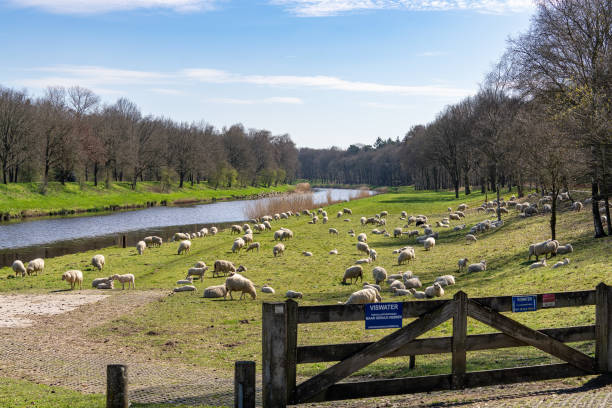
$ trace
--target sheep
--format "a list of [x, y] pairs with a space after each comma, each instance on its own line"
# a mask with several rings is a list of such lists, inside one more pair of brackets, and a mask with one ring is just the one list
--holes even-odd
[[369, 258], [362, 258], [364, 259], [360, 259], [356, 261], [355, 260], [355, 264], [359, 265], [360, 264], [364, 264], [368, 263], [368, 265], [371, 261], [371, 259]]
[[204, 261], [199, 261], [194, 264], [195, 269], [196, 268], [205, 268], [207, 267]]
[[405, 281], [408, 279], [413, 278], [413, 272], [409, 270], [401, 274], [402, 279]]
[[299, 298], [303, 298], [303, 294], [300, 292], [295, 291], [291, 290], [288, 290], [285, 295], [286, 298], [294, 299]]
[[113, 281], [112, 277], [109, 277], [105, 278], [97, 278], [92, 281], [92, 287], [94, 288], [98, 288], [98, 286], [102, 284], [106, 286], [109, 286], [109, 288], [113, 288], [110, 286], [113, 286]]
[[145, 242], [146, 241], [140, 241], [136, 244], [136, 248], [139, 255], [142, 255], [147, 246]]
[[418, 288], [422, 287], [422, 284], [419, 278], [417, 277], [411, 277], [413, 278], [405, 279], [403, 280], [404, 285], [407, 289], [411, 289]]
[[526, 216], [531, 216], [539, 213], [537, 207], [533, 206], [529, 206], [529, 207], [524, 209], [523, 212], [525, 215]]
[[99, 283], [96, 287], [97, 289], [106, 290], [110, 290], [114, 289], [114, 284], [112, 280], [110, 280], [108, 281]]
[[97, 254], [99, 255], [96, 255], [92, 258], [91, 263], [94, 267], [98, 268], [98, 270], [102, 270], [105, 264], [105, 258], [103, 255]]
[[236, 251], [240, 252], [240, 250], [245, 246], [245, 242], [242, 238], [238, 238], [234, 240], [232, 247], [232, 253], [235, 253]]
[[429, 237], [423, 242], [424, 248], [427, 251], [434, 247], [435, 245], [435, 240], [433, 237]]
[[377, 285], [384, 281], [387, 277], [387, 271], [382, 267], [378, 266], [373, 269], [372, 272], [373, 277]]
[[352, 215], [352, 210], [348, 208], [343, 208], [343, 212], [344, 214], [348, 214]]
[[393, 237], [396, 238], [400, 237], [402, 234], [402, 228], [395, 228], [393, 232]]
[[348, 300], [343, 304], [363, 304], [380, 302], [382, 299], [379, 294], [375, 289], [371, 288], [365, 288], [351, 294]]
[[189, 285], [193, 284], [193, 278], [189, 277], [189, 278], [182, 279], [177, 281], [176, 284], [179, 285]]
[[342, 211], [338, 211], [337, 214], [337, 218], [341, 218], [343, 216], [343, 212]]
[[542, 267], [546, 267], [547, 266], [546, 261], [546, 259], [544, 259], [541, 261], [532, 263], [529, 267], [529, 269], [533, 269]]
[[[27, 267], [24, 273], [23, 269], [18, 268], [23, 277], [27, 271], [27, 275], [32, 275], [35, 273], [37, 276], [40, 271], [42, 273], [44, 269], [44, 260], [41, 258], [37, 258], [33, 260], [32, 260], [28, 263]], [[13, 270], [15, 271], [17, 276], [17, 271], [15, 270], [15, 266], [13, 266]], [[21, 263], [21, 267], [23, 267], [23, 264], [19, 261], [14, 261]], [[12, 264], [15, 265], [15, 263]]]
[[398, 265], [402, 265], [404, 262], [412, 260], [416, 260], [415, 251], [411, 248], [404, 250], [399, 254], [398, 259]]
[[424, 299], [428, 296], [426, 296], [425, 292], [421, 291], [417, 291], [413, 288], [409, 289], [408, 289], [413, 296], [417, 299]]
[[531, 256], [535, 256], [537, 262], [539, 256], [544, 255], [546, 259], [548, 254], [552, 256], [556, 255], [557, 249], [559, 245], [558, 241], [554, 240], [549, 240], [531, 245], [529, 247], [529, 255], [528, 260], [530, 260]]
[[209, 268], [206, 266], [203, 267], [196, 267], [190, 268], [188, 269], [186, 279], [188, 279], [192, 276], [197, 276], [201, 279], [199, 280], [202, 281], [205, 273]]
[[570, 262], [571, 261], [567, 258], [564, 258], [563, 261], [560, 261], [556, 263], [552, 266], [552, 268], [556, 268], [565, 266], [569, 264]]
[[393, 288], [394, 295], [397, 296], [406, 296], [410, 294], [411, 294], [410, 290], [404, 289]]
[[146, 246], [153, 246], [153, 236], [147, 236], [146, 238], [145, 236], [141, 242], [144, 241]]
[[316, 215], [312, 217], [311, 221], [309, 221], [309, 224], [317, 224], [318, 220], [318, 218]]
[[578, 202], [574, 202], [572, 206], [572, 209], [577, 212], [581, 211], [583, 208], [583, 204], [581, 202], [577, 201]]
[[469, 273], [474, 272], [481, 272], [485, 270], [486, 270], [486, 260], [482, 260], [478, 263], [474, 264], [470, 264], [467, 269], [468, 274]]
[[213, 277], [218, 277], [221, 272], [225, 276], [227, 273], [236, 272], [236, 268], [232, 262], [225, 260], [216, 260], [214, 264], [213, 275]]
[[405, 290], [406, 288], [403, 282], [399, 280], [395, 280], [389, 285], [392, 292], [395, 289], [400, 289]]
[[439, 282], [433, 282], [435, 283], [431, 286], [427, 287], [425, 290], [425, 294], [427, 298], [440, 297], [444, 295], [444, 290]]
[[342, 220], [345, 222], [350, 222], [351, 220], [347, 218], [347, 219]]
[[330, 253], [328, 254], [333, 255], [338, 255], [338, 250], [336, 249], [334, 249], [328, 252]]
[[458, 260], [458, 270], [459, 272], [467, 267], [468, 259], [469, 258], [462, 258]]
[[387, 277], [387, 284], [390, 284], [396, 280], [399, 280], [403, 279], [402, 274], [392, 274]]
[[381, 291], [381, 289], [380, 285], [376, 284], [371, 284], [367, 282], [364, 282], [363, 284], [363, 288], [367, 288], [368, 287], [373, 288], [379, 292]]
[[457, 214], [451, 213], [453, 214], [449, 214], [449, 218], [450, 220], [454, 220], [458, 221], [460, 220], [460, 216]]
[[230, 273], [230, 276], [226, 278], [225, 285], [226, 289], [229, 294], [231, 299], [233, 300], [232, 293], [234, 291], [238, 291], [242, 292], [240, 299], [243, 299], [244, 295], [247, 294], [251, 296], [254, 301], [257, 297], [256, 290], [252, 282], [247, 278], [237, 273]]
[[458, 211], [465, 211], [468, 207], [468, 205], [464, 203], [460, 204], [457, 208]]
[[275, 292], [275, 290], [267, 284], [264, 284], [261, 289], [261, 292], [265, 293], [274, 294]]
[[[360, 222], [362, 226], [365, 225], [367, 220], [365, 216], [364, 218], [363, 215], [360, 219]], [[338, 216], [341, 216], [341, 213], [339, 213], [340, 215]]]
[[153, 236], [152, 238], [152, 242], [153, 246], [161, 246], [163, 242], [163, 239], [161, 237], [157, 236]]
[[375, 249], [371, 248], [369, 251], [369, 257], [373, 260], [371, 261], [376, 261], [377, 257], [377, 253]]
[[367, 235], [364, 233], [360, 233], [357, 237], [358, 242], [362, 242], [367, 243]]
[[209, 230], [210, 234], [214, 236], [215, 235], [218, 233], [218, 228], [213, 226]]
[[175, 233], [171, 239], [171, 243], [175, 241], [189, 239], [189, 238], [188, 234], [182, 233]]
[[556, 253], [561, 255], [564, 254], [572, 253], [573, 252], [573, 248], [571, 244], [565, 244], [567, 245], [559, 246], [558, 245], [557, 251]]
[[258, 253], [261, 246], [259, 242], [253, 242], [247, 247], [246, 252], [247, 252], [251, 251], [255, 249], [256, 249]]
[[242, 238], [245, 243], [245, 244], [249, 244], [253, 242], [253, 237], [252, 232], [250, 233], [245, 234]]
[[355, 283], [359, 278], [363, 283], [363, 270], [361, 266], [360, 265], [356, 265], [350, 267], [345, 270], [344, 275], [342, 280], [342, 284], [346, 284], [346, 280], [349, 279], [351, 280], [351, 284], [353, 283], [353, 279], [355, 279]]
[[607, 218], [604, 214], [602, 217], [601, 215], [601, 220], [602, 224], [607, 224]]
[[180, 255], [182, 253], [190, 253], [191, 241], [187, 240], [184, 240], [180, 242], [178, 249], [178, 255]]
[[369, 252], [370, 248], [369, 247], [366, 243], [362, 242], [357, 242], [356, 247], [359, 252], [363, 252], [367, 255], [369, 256]]
[[334, 228], [329, 228], [328, 232], [330, 233], [328, 234], [333, 234], [338, 235], [338, 230]]
[[460, 224], [462, 225], [458, 225], [453, 228], [453, 231], [458, 231], [462, 230], [466, 228], [466, 224]]
[[466, 242], [466, 244], [468, 244], [472, 242], [476, 242], [477, 240], [476, 236], [472, 234], [468, 234], [465, 236]]
[[209, 231], [208, 230], [208, 229], [204, 227], [200, 231], [202, 237], [206, 237], [207, 236]]
[[83, 289], [82, 288], [83, 275], [80, 270], [67, 270], [69, 271], [64, 272], [62, 276], [62, 280], [67, 282], [70, 283], [71, 289], [73, 291], [78, 283], [79, 290]]
[[227, 290], [225, 286], [226, 285], [217, 285], [208, 287], [204, 290], [204, 294], [203, 297], [206, 298], [221, 298], [221, 297], [225, 298], [227, 294]]
[[322, 219], [322, 223], [325, 224], [328, 222], [328, 217], [326, 216], [325, 215]]
[[240, 273], [241, 272], [245, 272], [247, 271], [247, 267], [243, 266], [244, 265], [239, 265], [236, 271], [236, 272]]
[[461, 218], [465, 218], [465, 213], [462, 211], [455, 211], [455, 214], [459, 216]]
[[279, 256], [283, 254], [285, 250], [285, 248], [284, 244], [280, 243], [277, 243], [273, 248], [273, 253], [274, 257]]
[[231, 234], [235, 233], [240, 234], [244, 231], [240, 225], [232, 225], [231, 228]]
[[309, 257], [313, 256], [312, 252], [307, 251], [303, 251], [302, 254], [303, 255]]
[[443, 287], [456, 284], [455, 283], [455, 279], [453, 275], [444, 275], [436, 278], [434, 282], [437, 282]]
[[285, 213], [281, 213], [280, 215], [280, 219], [288, 219], [288, 214]]
[[128, 283], [128, 290], [131, 286], [133, 290], [134, 288], [135, 290], [135, 276], [132, 274], [126, 274], [120, 275], [116, 274], [112, 276], [111, 277], [112, 280], [117, 280], [122, 283], [122, 289], [124, 289], [125, 282], [126, 283]]
[[548, 213], [552, 212], [552, 208], [550, 204], [544, 204], [543, 207], [543, 211], [544, 213]]
[[408, 232], [408, 234], [409, 238], [413, 236], [418, 236], [420, 234], [419, 230], [412, 230]]
[[174, 292], [178, 293], [179, 292], [196, 291], [197, 289], [195, 286], [191, 285], [185, 285], [183, 286], [174, 288], [173, 291]]

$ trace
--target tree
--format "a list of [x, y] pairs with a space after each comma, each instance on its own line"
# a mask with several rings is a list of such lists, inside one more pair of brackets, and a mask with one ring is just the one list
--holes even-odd
[[25, 92], [20, 92], [5, 88], [0, 87], [0, 164], [2, 168], [2, 177], [4, 185], [8, 183], [11, 170], [13, 173], [13, 181], [17, 181], [17, 175], [20, 164], [25, 160], [28, 144], [28, 138], [31, 134], [32, 126], [31, 103]]

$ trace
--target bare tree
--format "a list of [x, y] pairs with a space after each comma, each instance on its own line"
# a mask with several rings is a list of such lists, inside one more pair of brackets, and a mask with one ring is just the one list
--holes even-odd
[[16, 182], [19, 165], [25, 160], [28, 143], [27, 139], [31, 132], [32, 125], [31, 106], [30, 101], [25, 93], [5, 88], [0, 88], [0, 164], [2, 168], [2, 177], [4, 185], [8, 183], [11, 170], [15, 173], [13, 178]]

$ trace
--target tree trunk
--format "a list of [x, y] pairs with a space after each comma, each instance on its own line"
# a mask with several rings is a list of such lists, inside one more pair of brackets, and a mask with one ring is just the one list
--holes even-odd
[[481, 193], [484, 194], [485, 194], [486, 191], [485, 180], [484, 178], [481, 178]]
[[459, 179], [457, 176], [454, 181], [455, 197], [458, 198], [459, 198]]
[[608, 235], [612, 235], [612, 222], [610, 218], [610, 215], [609, 200], [607, 196], [605, 198], [605, 208], [607, 223]]
[[179, 172], [180, 183], [179, 184], [179, 188], [183, 188], [184, 178], [185, 174], [183, 172]]
[[467, 171], [465, 171], [464, 174], [464, 191], [465, 195], [467, 195], [471, 194], [469, 176]]
[[555, 186], [553, 185], [552, 191], [553, 195], [553, 198], [551, 206], [551, 216], [550, 221], [551, 235], [551, 239], [554, 240], [556, 239], [556, 226], [557, 198], [558, 192]]
[[498, 184], [496, 184], [497, 202], [497, 217], [498, 221], [501, 221], [501, 213], [500, 194], [500, 185]]
[[94, 181], [94, 186], [98, 187], [98, 163], [96, 162], [95, 161], [93, 169]]
[[595, 234], [594, 238], [601, 238], [606, 236], [604, 231], [599, 212], [598, 203], [598, 185], [594, 180], [592, 183], [592, 210], [594, 225]]

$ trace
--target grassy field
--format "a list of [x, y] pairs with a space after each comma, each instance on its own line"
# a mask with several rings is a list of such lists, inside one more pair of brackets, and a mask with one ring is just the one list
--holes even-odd
[[173, 187], [168, 192], [161, 192], [159, 183], [153, 182], [139, 182], [136, 189], [132, 191], [130, 182], [115, 182], [109, 188], [105, 188], [102, 182], [96, 187], [92, 182], [83, 184], [75, 183], [67, 183], [63, 185], [57, 182], [53, 182], [48, 185], [46, 194], [40, 194], [40, 183], [28, 183], [0, 184], [0, 214], [6, 214], [15, 215], [22, 214], [31, 216], [59, 212], [63, 210], [89, 211], [103, 211], [109, 207], [118, 206], [142, 206], [150, 202], [155, 202], [159, 205], [164, 199], [169, 204], [176, 202], [198, 200], [229, 199], [270, 192], [285, 192], [293, 188], [287, 184], [269, 188], [253, 187], [222, 189], [213, 189], [206, 183], [191, 185], [186, 183], [183, 188]]
[[[274, 258], [272, 232], [256, 233], [254, 239], [262, 244], [261, 252], [232, 254], [230, 249], [233, 239], [228, 229], [215, 236], [192, 240], [191, 254], [178, 256], [176, 243], [148, 249], [142, 257], [133, 249], [109, 248], [102, 251], [107, 260], [104, 274], [91, 270], [89, 261], [96, 251], [48, 259], [44, 275], [22, 279], [4, 279], [12, 272], [8, 267], [0, 271], [0, 292], [41, 292], [62, 289], [68, 286], [60, 280], [61, 272], [72, 268], [83, 269], [87, 285], [93, 278], [114, 273], [135, 273], [137, 290], [165, 288], [170, 291], [196, 261], [203, 260], [211, 267], [216, 259], [228, 259], [249, 269], [245, 273], [259, 288], [266, 283], [276, 289], [275, 296], [258, 292], [257, 300], [229, 301], [202, 298], [202, 288], [223, 283], [224, 279], [206, 276], [203, 283], [197, 282], [198, 292], [172, 294], [145, 307], [142, 313], [117, 319], [92, 331], [90, 335], [96, 338], [102, 336], [117, 345], [138, 344], [141, 350], [169, 361], [178, 361], [213, 368], [231, 377], [234, 360], [255, 360], [261, 369], [261, 302], [281, 300], [288, 289], [304, 292], [303, 305], [332, 304], [343, 301], [361, 285], [341, 285], [343, 270], [362, 257], [355, 249], [355, 239], [346, 234], [349, 229], [368, 233], [368, 244], [378, 251], [378, 261], [364, 268], [366, 281], [372, 281], [371, 272], [372, 266], [384, 266], [389, 274], [411, 269], [427, 287], [439, 275], [454, 274], [458, 284], [447, 288], [444, 298], [450, 298], [461, 289], [472, 297], [592, 289], [602, 280], [612, 285], [611, 248], [610, 238], [593, 240], [590, 212], [561, 211], [558, 220], [558, 240], [563, 244], [570, 242], [574, 248], [569, 266], [555, 269], [549, 267], [530, 270], [527, 258], [527, 245], [549, 238], [548, 216], [539, 216], [523, 219], [512, 209], [503, 226], [479, 235], [476, 244], [465, 245], [465, 232], [439, 228], [440, 236], [434, 249], [428, 252], [416, 245], [417, 260], [410, 265], [398, 266], [393, 249], [414, 243], [414, 238], [395, 239], [369, 233], [372, 227], [361, 227], [358, 218], [388, 210], [387, 231], [405, 224], [398, 219], [401, 211], [428, 215], [433, 223], [447, 214], [447, 209], [465, 201], [472, 208], [464, 221], [469, 227], [488, 216], [472, 210], [485, 199], [479, 192], [456, 200], [451, 192], [419, 192], [402, 187], [396, 192], [331, 206], [327, 210], [331, 218], [328, 224], [308, 225], [305, 217], [273, 222], [273, 228], [288, 227], [294, 231], [295, 238], [286, 242], [285, 256]], [[391, 332], [387, 330], [365, 331], [363, 322], [299, 325], [298, 343], [307, 345], [375, 340]], [[387, 378], [450, 372], [450, 354], [418, 356], [416, 369], [408, 372], [408, 358], [382, 359], [360, 371], [357, 375]], [[468, 371], [556, 362], [553, 358], [532, 348], [527, 347], [468, 353]], [[514, 318], [534, 328], [594, 324], [594, 307], [580, 307], [515, 314]], [[471, 262], [487, 259], [487, 271], [469, 274], [457, 272], [457, 259], [467, 256]], [[320, 363], [298, 366], [298, 376], [311, 376], [330, 364]], [[469, 334], [492, 332], [490, 328], [468, 319]], [[451, 321], [430, 332], [425, 336], [447, 336], [451, 334]], [[350, 223], [334, 215], [345, 205], [353, 209]], [[588, 354], [594, 354], [593, 342], [574, 345]], [[384, 290], [383, 301], [400, 300]], [[328, 234], [330, 226], [340, 230], [339, 236]], [[301, 251], [311, 251], [315, 256], [304, 258]], [[338, 249], [339, 255], [328, 255], [330, 249]]]

